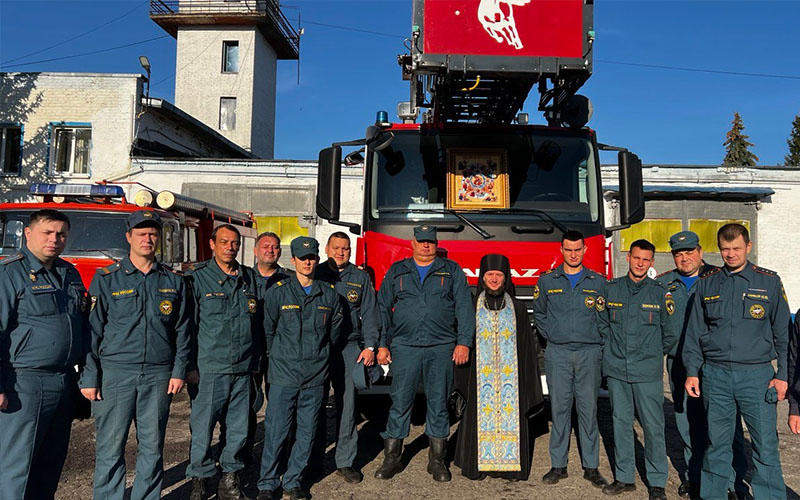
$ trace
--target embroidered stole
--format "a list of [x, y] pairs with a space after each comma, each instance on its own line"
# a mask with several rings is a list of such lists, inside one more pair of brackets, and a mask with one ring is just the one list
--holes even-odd
[[476, 323], [476, 346], [475, 350], [477, 389], [477, 433], [478, 471], [521, 471], [520, 448], [519, 370], [517, 356], [517, 334], [515, 310], [510, 296], [505, 293], [503, 309], [497, 311], [489, 310], [484, 291], [477, 300]]

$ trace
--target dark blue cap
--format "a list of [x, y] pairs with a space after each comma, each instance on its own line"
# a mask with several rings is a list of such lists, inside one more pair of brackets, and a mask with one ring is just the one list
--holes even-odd
[[427, 225], [422, 225], [414, 228], [414, 238], [418, 241], [428, 241], [437, 242], [437, 230], [435, 226]]
[[300, 236], [292, 240], [290, 247], [292, 257], [303, 257], [309, 255], [319, 255], [319, 244], [317, 240], [313, 238], [304, 236]]
[[137, 227], [150, 227], [161, 228], [161, 219], [157, 213], [152, 210], [147, 209], [134, 212], [127, 218], [127, 229], [130, 230]]
[[363, 364], [363, 362], [357, 362], [353, 368], [352, 375], [354, 385], [357, 390], [364, 390], [369, 389], [372, 385], [378, 381], [382, 373], [382, 369], [377, 363], [368, 367]]
[[699, 238], [697, 234], [691, 231], [682, 231], [675, 234], [670, 237], [669, 242], [672, 251], [696, 249], [699, 245]]

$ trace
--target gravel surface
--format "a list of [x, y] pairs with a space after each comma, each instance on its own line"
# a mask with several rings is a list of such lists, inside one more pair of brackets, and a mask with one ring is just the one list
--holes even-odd
[[[379, 481], [372, 476], [382, 461], [382, 444], [379, 432], [383, 430], [388, 401], [377, 397], [363, 402], [361, 408], [378, 417], [359, 423], [359, 453], [356, 464], [364, 471], [365, 481], [356, 485], [348, 484], [335, 473], [332, 445], [328, 446], [325, 475], [310, 488], [314, 499], [353, 500], [400, 500], [433, 499], [451, 500], [492, 499], [501, 500], [543, 498], [550, 500], [595, 499], [608, 498], [583, 479], [576, 442], [573, 434], [570, 454], [569, 477], [553, 486], [543, 485], [540, 478], [549, 470], [547, 420], [539, 421], [542, 434], [536, 439], [531, 477], [527, 482], [514, 482], [490, 478], [480, 481], [471, 481], [461, 476], [458, 468], [452, 465], [453, 481], [446, 483], [435, 483], [426, 472], [427, 458], [427, 439], [422, 435], [424, 415], [416, 409], [411, 435], [405, 442], [403, 459], [406, 469], [390, 481]], [[183, 393], [174, 399], [168, 428], [165, 455], [165, 480], [162, 498], [174, 500], [188, 500], [189, 485], [185, 478], [190, 438], [188, 423], [189, 407], [187, 396]], [[93, 423], [89, 420], [74, 423], [69, 454], [58, 493], [58, 499], [82, 500], [91, 498], [95, 447]], [[785, 401], [779, 404], [778, 430], [788, 499], [800, 499], [800, 436], [791, 435], [786, 425], [788, 406]], [[684, 468], [669, 400], [665, 397], [665, 411], [667, 415], [667, 445], [671, 466], [667, 494], [670, 499], [677, 499], [678, 477], [675, 467]], [[600, 470], [610, 481], [613, 472], [608, 458], [613, 448], [610, 407], [606, 398], [601, 398], [599, 408], [601, 436]], [[246, 493], [254, 499], [257, 493], [258, 464], [250, 464], [245, 470], [241, 478]], [[126, 453], [128, 487], [132, 484], [135, 459], [135, 432], [132, 428]], [[615, 497], [621, 500], [648, 498], [646, 488], [637, 475], [637, 491]], [[637, 466], [641, 474], [644, 469], [641, 444], [641, 430], [637, 428]], [[333, 410], [329, 409], [329, 444], [333, 438]], [[259, 425], [256, 458], [260, 456], [263, 426]], [[211, 486], [211, 491], [217, 491], [215, 481]]]

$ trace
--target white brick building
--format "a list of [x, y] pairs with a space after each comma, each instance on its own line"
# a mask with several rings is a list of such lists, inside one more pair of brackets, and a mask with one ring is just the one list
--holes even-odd
[[131, 156], [248, 158], [250, 154], [212, 129], [161, 99], [143, 99], [144, 76], [132, 74], [45, 73], [0, 73], [0, 181], [3, 190], [2, 201], [27, 199], [28, 185], [33, 182], [84, 182], [115, 178], [130, 173]]

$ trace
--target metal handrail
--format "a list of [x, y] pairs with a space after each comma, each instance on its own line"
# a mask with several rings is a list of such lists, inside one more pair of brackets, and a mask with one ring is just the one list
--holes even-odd
[[150, 0], [150, 16], [157, 16], [188, 15], [226, 14], [263, 15], [268, 18], [279, 32], [282, 37], [289, 41], [295, 52], [299, 52], [299, 35], [282, 12], [278, 0]]

